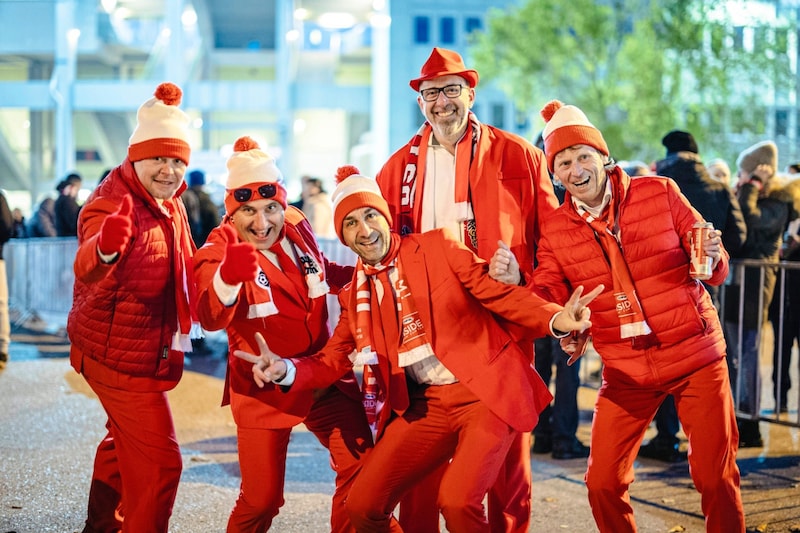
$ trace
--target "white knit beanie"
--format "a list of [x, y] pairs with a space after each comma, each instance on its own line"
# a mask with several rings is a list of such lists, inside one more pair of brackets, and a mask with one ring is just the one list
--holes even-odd
[[182, 98], [182, 90], [176, 85], [169, 82], [164, 82], [157, 87], [154, 96], [141, 105], [137, 113], [137, 125], [129, 139], [128, 158], [133, 162], [156, 157], [167, 157], [179, 159], [188, 165], [190, 156], [189, 133], [189, 117], [178, 107]]
[[350, 164], [338, 168], [336, 179], [338, 184], [331, 197], [334, 213], [334, 228], [341, 242], [346, 244], [343, 238], [343, 220], [353, 210], [365, 207], [372, 207], [380, 212], [387, 220], [391, 227], [392, 219], [388, 204], [383, 197], [376, 181], [360, 174], [358, 169]]
[[242, 204], [235, 199], [233, 193], [236, 189], [249, 188], [254, 192], [252, 199], [259, 199], [257, 191], [259, 186], [267, 184], [274, 184], [276, 188], [276, 194], [271, 198], [279, 202], [285, 210], [287, 206], [287, 193], [283, 183], [283, 177], [274, 160], [270, 155], [261, 150], [257, 142], [247, 135], [236, 140], [234, 144], [234, 151], [227, 161], [228, 174], [226, 182], [226, 192], [224, 201], [227, 215], [232, 215]]
[[546, 123], [543, 132], [544, 149], [550, 171], [553, 172], [553, 162], [556, 154], [570, 147], [577, 145], [586, 145], [594, 147], [605, 155], [609, 155], [609, 149], [601, 133], [588, 119], [582, 110], [573, 105], [565, 105], [558, 100], [552, 100], [542, 108], [540, 113]]

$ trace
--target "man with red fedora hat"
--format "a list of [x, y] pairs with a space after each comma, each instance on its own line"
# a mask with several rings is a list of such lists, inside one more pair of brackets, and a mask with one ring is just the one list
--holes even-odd
[[[393, 154], [376, 177], [394, 220], [393, 229], [402, 235], [426, 231], [436, 228], [448, 228], [458, 239], [483, 259], [490, 260], [500, 241], [510, 250], [519, 266], [496, 278], [506, 283], [526, 285], [531, 281], [534, 245], [539, 236], [539, 223], [558, 207], [543, 152], [521, 137], [480, 122], [472, 111], [479, 75], [475, 70], [467, 68], [458, 52], [434, 47], [418, 76], [410, 81], [411, 88], [418, 93], [417, 102], [426, 121], [408, 143]], [[520, 433], [513, 444], [498, 478], [489, 495], [489, 516], [493, 532], [528, 532], [531, 507], [530, 435]], [[427, 492], [437, 484], [425, 481], [401, 505], [401, 523], [407, 515], [414, 520], [415, 531], [438, 531], [438, 516], [429, 509], [434, 497]], [[533, 344], [516, 334], [512, 325], [505, 326], [533, 362]], [[423, 530], [420, 523], [431, 524]]]

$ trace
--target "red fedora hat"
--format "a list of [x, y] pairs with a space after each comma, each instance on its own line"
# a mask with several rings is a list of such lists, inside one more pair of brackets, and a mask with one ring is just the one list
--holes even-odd
[[414, 91], [418, 91], [422, 81], [433, 79], [448, 75], [455, 75], [463, 77], [468, 83], [470, 87], [475, 87], [479, 81], [479, 77], [477, 71], [466, 68], [462, 58], [457, 52], [442, 48], [434, 47], [429, 57], [423, 65], [420, 72], [420, 77], [411, 80], [409, 84]]

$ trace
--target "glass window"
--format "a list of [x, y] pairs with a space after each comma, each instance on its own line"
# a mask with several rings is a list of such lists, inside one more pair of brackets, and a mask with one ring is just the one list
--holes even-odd
[[472, 33], [474, 31], [482, 29], [482, 22], [480, 18], [476, 17], [467, 17], [465, 20], [465, 33], [468, 34]]
[[440, 41], [444, 44], [451, 44], [455, 43], [455, 19], [452, 17], [443, 17], [440, 22]]
[[504, 104], [500, 103], [492, 104], [491, 110], [492, 120], [492, 125], [498, 128], [504, 128], [505, 110]]
[[430, 21], [429, 17], [419, 16], [414, 17], [414, 42], [418, 44], [425, 44], [430, 42]]
[[785, 136], [788, 134], [789, 126], [789, 111], [786, 109], [777, 109], [775, 112], [775, 132], [776, 136]]

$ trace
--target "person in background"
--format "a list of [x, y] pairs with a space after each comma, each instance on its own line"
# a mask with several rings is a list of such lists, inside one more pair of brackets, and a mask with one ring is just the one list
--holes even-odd
[[713, 179], [733, 189], [733, 184], [731, 180], [731, 171], [726, 161], [719, 158], [710, 160], [706, 166], [709, 176]]
[[[574, 359], [582, 355], [590, 334], [603, 363], [602, 382], [595, 405], [590, 450], [585, 480], [594, 520], [601, 533], [623, 533], [637, 531], [629, 491], [640, 444], [660, 404], [671, 393], [689, 443], [690, 475], [700, 495], [708, 533], [744, 533], [745, 525], [736, 460], [738, 436], [725, 356], [725, 341], [716, 308], [703, 284], [690, 276], [690, 238], [694, 223], [703, 220], [671, 179], [659, 176], [630, 178], [613, 160], [602, 134], [579, 108], [554, 100], [543, 107], [545, 151], [549, 168], [566, 189], [566, 197], [560, 208], [543, 222], [533, 279], [535, 290], [552, 302], [566, 302], [573, 288], [588, 284], [603, 284], [606, 288], [590, 305], [593, 328], [587, 333], [570, 335], [561, 343]], [[712, 275], [707, 283], [719, 286], [728, 275], [728, 258], [718, 230], [711, 230], [701, 247], [711, 259]]]
[[320, 178], [309, 176], [303, 176], [301, 180], [302, 182], [302, 191], [299, 209], [301, 209], [306, 216], [312, 227], [316, 236], [323, 238], [335, 238], [336, 234], [333, 227], [332, 210], [330, 199], [323, 186], [323, 182]]
[[288, 356], [302, 358], [319, 351], [330, 337], [326, 295], [332, 287], [335, 293], [351, 280], [353, 268], [329, 263], [321, 253], [309, 223], [300, 211], [287, 205], [282, 176], [273, 159], [248, 136], [236, 140], [233, 155], [229, 158], [225, 200], [226, 214], [220, 226], [212, 231], [205, 245], [195, 254], [195, 276], [198, 288], [200, 322], [208, 330], [227, 329], [230, 351], [223, 405], [230, 404], [236, 426], [241, 483], [240, 492], [228, 522], [227, 533], [264, 533], [282, 506], [287, 452], [292, 427], [303, 423], [330, 452], [332, 468], [337, 472], [331, 511], [331, 532], [340, 533], [353, 531], [344, 508], [346, 497], [360, 466], [361, 458], [372, 445], [372, 437], [361, 400], [361, 393], [352, 370], [331, 386], [287, 395], [272, 383], [260, 389], [253, 381], [252, 366], [232, 355], [236, 350], [257, 351], [255, 334], [262, 333], [273, 347]]
[[54, 208], [55, 224], [57, 236], [62, 237], [73, 237], [77, 236], [77, 226], [80, 207], [77, 201], [77, 197], [82, 185], [82, 179], [80, 175], [75, 173], [71, 173], [62, 182], [63, 186], [58, 197], [55, 202]]
[[26, 221], [23, 213], [20, 208], [13, 208], [12, 213], [13, 225], [11, 238], [28, 238], [28, 229]]
[[192, 237], [197, 248], [202, 247], [211, 231], [219, 224], [221, 218], [218, 208], [204, 188], [206, 183], [205, 173], [201, 170], [193, 170], [188, 173], [188, 187], [181, 196], [186, 208], [192, 233]]
[[[768, 319], [768, 312], [774, 293], [777, 275], [776, 269], [768, 267], [738, 266], [734, 270], [731, 284], [727, 286], [724, 313], [728, 354], [732, 371], [732, 384], [738, 401], [737, 408], [744, 413], [737, 418], [740, 437], [739, 447], [762, 447], [763, 443], [758, 419], [760, 400], [759, 341], [761, 329]], [[753, 145], [740, 153], [737, 159], [737, 196], [747, 228], [747, 238], [741, 250], [732, 255], [736, 259], [751, 259], [773, 262], [778, 262], [784, 233], [790, 220], [797, 216], [776, 175], [778, 162], [778, 149], [773, 141], [763, 141]]]
[[[57, 237], [57, 232], [55, 222], [55, 200], [50, 193], [41, 200], [30, 221], [29, 232], [30, 237]], [[60, 196], [64, 187], [67, 185], [63, 179], [56, 187], [57, 194]]]
[[800, 162], [795, 162], [797, 163], [788, 164], [786, 170], [787, 174], [791, 175], [800, 174]]
[[3, 245], [13, 236], [14, 226], [14, 221], [4, 192], [0, 189], [0, 371], [4, 369], [9, 359], [10, 335], [11, 331], [10, 327], [8, 281], [5, 262], [3, 258]]
[[183, 372], [184, 352], [191, 350], [190, 335], [198, 329], [192, 259], [194, 248], [184, 207], [179, 197], [185, 187], [183, 177], [190, 158], [189, 117], [178, 108], [183, 92], [173, 83], [162, 83], [138, 109], [136, 126], [130, 138], [127, 158], [98, 185], [82, 208], [79, 216], [73, 304], [68, 317], [67, 330], [71, 344], [70, 363], [94, 391], [107, 415], [107, 433], [97, 448], [89, 495], [88, 512], [84, 533], [120, 531], [166, 533], [182, 471], [182, 460], [166, 391], [175, 388]]
[[[730, 255], [737, 253], [744, 244], [747, 230], [738, 202], [730, 189], [722, 183], [711, 178], [702, 162], [696, 141], [691, 133], [680, 130], [671, 130], [662, 139], [662, 144], [666, 149], [665, 158], [656, 162], [656, 171], [658, 175], [672, 178], [678, 185], [682, 193], [705, 220], [721, 231], [723, 245]], [[686, 459], [686, 453], [680, 449], [680, 440], [678, 436], [680, 426], [674, 400], [670, 394], [659, 408], [655, 418], [657, 432], [656, 436], [640, 448], [638, 455], [671, 463]], [[715, 305], [719, 311], [719, 288], [712, 285], [705, 285]]]
[[[388, 203], [394, 230], [401, 236], [437, 228], [448, 228], [452, 234], [480, 257], [489, 261], [501, 241], [508, 245], [521, 266], [516, 275], [500, 280], [508, 283], [524, 285], [529, 282], [533, 266], [533, 255], [541, 221], [552, 213], [558, 205], [542, 152], [523, 138], [480, 122], [471, 109], [475, 101], [479, 74], [473, 69], [468, 69], [458, 53], [444, 48], [434, 48], [417, 77], [408, 83], [417, 95], [418, 106], [426, 120], [409, 142], [394, 153], [377, 174], [376, 179]], [[528, 533], [531, 508], [530, 433], [517, 435], [495, 485], [489, 493], [489, 518], [493, 532]], [[429, 508], [435, 497], [427, 492], [436, 488], [435, 480], [424, 481], [401, 504], [401, 524], [408, 515], [416, 533], [438, 532], [438, 512]], [[533, 363], [533, 343], [523, 338], [514, 337]]]
[[540, 299], [527, 288], [491, 279], [487, 263], [458, 241], [447, 228], [402, 237], [393, 232], [390, 210], [374, 180], [353, 174], [339, 183], [333, 194], [335, 226], [340, 239], [359, 256], [352, 282], [338, 296], [343, 310], [331, 341], [312, 357], [285, 359], [277, 357], [260, 337], [258, 357], [246, 352], [234, 352], [253, 364], [252, 372], [256, 383], [274, 382], [293, 391], [327, 386], [358, 363], [369, 364], [388, 399], [380, 418], [377, 443], [366, 459], [345, 503], [355, 529], [361, 532], [397, 531], [390, 518], [403, 493], [434, 468], [445, 467], [437, 499], [449, 532], [490, 531], [482, 501], [503, 464], [506, 453], [519, 432], [531, 432], [539, 413], [552, 397], [526, 355], [497, 321], [496, 315], [515, 322], [534, 337], [590, 327], [586, 306], [603, 287], [598, 287], [584, 296], [579, 287], [563, 307]]

